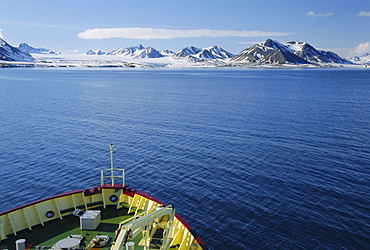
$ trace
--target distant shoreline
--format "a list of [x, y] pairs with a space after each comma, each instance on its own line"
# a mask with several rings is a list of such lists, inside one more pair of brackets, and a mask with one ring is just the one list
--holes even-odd
[[0, 68], [28, 68], [32, 67], [41, 68], [338, 68], [342, 67], [347, 68], [362, 68], [369, 67], [369, 65], [354, 65], [333, 63], [317, 64], [294, 64], [290, 63], [280, 64], [261, 64], [246, 62], [232, 62], [228, 60], [219, 60], [211, 59], [194, 62], [184, 59], [160, 58], [162, 59], [140, 59], [118, 60], [116, 58], [112, 58], [112, 60], [92, 58], [92, 60], [86, 60], [86, 58], [79, 60], [76, 58], [69, 58], [47, 59], [43, 58], [32, 62], [2, 61], [0, 61]]

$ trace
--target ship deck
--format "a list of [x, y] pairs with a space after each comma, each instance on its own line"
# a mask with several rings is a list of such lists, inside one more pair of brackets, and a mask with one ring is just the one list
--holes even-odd
[[[99, 207], [94, 208], [94, 210], [101, 210], [101, 222], [95, 230], [81, 230], [80, 225], [79, 218], [72, 215], [64, 216], [63, 220], [57, 219], [47, 222], [43, 226], [39, 225], [32, 227], [32, 231], [27, 229], [17, 233], [17, 236], [13, 235], [9, 235], [7, 239], [0, 242], [0, 249], [5, 249], [12, 250], [16, 250], [15, 241], [19, 239], [26, 239], [26, 246], [32, 245], [32, 248], [48, 249], [54, 246], [59, 241], [71, 235], [82, 235], [83, 237], [80, 246], [84, 250], [94, 237], [98, 235], [108, 235], [110, 239], [105, 247], [100, 247], [101, 250], [110, 249], [110, 248], [115, 237], [115, 231], [118, 227], [118, 223], [133, 216], [127, 214], [128, 209], [124, 207], [118, 210], [117, 211], [116, 206], [107, 206], [106, 209]], [[134, 241], [136, 245], [139, 243]]]

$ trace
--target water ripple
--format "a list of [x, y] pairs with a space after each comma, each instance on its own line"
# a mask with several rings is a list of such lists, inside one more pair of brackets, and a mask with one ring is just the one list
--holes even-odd
[[172, 203], [186, 220], [198, 231], [211, 249], [370, 249], [369, 207], [370, 193], [370, 131], [370, 96], [370, 71], [352, 70], [203, 70], [145, 70], [141, 71], [6, 69], [0, 79], [0, 171], [2, 176], [0, 190], [4, 194], [0, 206], [2, 210], [62, 192], [99, 185], [99, 169], [109, 167], [109, 143], [115, 144], [115, 166], [126, 168], [127, 183], [134, 188], [147, 191], [167, 203]]

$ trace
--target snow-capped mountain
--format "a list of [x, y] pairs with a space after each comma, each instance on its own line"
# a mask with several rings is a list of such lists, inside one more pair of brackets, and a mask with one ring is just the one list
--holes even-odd
[[117, 49], [106, 54], [109, 55], [120, 55], [125, 57], [136, 58], [159, 58], [164, 56], [157, 50], [151, 47], [144, 47], [144, 46], [140, 44], [140, 45], [122, 48]]
[[300, 42], [292, 41], [285, 44], [280, 43], [271, 39], [267, 39], [266, 41], [260, 44], [256, 44], [244, 50], [231, 59], [232, 61], [243, 62], [249, 62], [259, 64], [283, 64], [287, 63], [294, 64], [316, 64], [329, 63], [348, 64], [352, 64], [351, 62], [343, 58], [332, 52], [328, 51], [317, 50], [312, 46], [305, 42]]
[[231, 53], [218, 46], [214, 46], [202, 49], [192, 46], [191, 47], [187, 47], [174, 54], [172, 57], [178, 59], [226, 59], [235, 56]]
[[20, 45], [19, 43], [18, 49], [24, 52], [28, 53], [45, 54], [61, 54], [60, 52], [53, 50], [51, 50], [43, 48], [35, 48], [26, 43], [21, 43]]
[[124, 57], [135, 58], [160, 58], [166, 56], [171, 56], [175, 53], [174, 52], [169, 50], [163, 50], [159, 52], [159, 51], [151, 47], [144, 47], [143, 45], [139, 44], [140, 45], [127, 47], [119, 48], [110, 52], [105, 52], [101, 50], [89, 50], [84, 54], [89, 55], [119, 55]]
[[202, 51], [195, 55], [195, 57], [199, 58], [210, 59], [224, 59], [231, 58], [236, 55], [229, 52], [218, 46], [211, 46], [213, 47], [206, 48], [202, 50]]
[[199, 48], [193, 46], [189, 46], [191, 47], [186, 47], [181, 50], [173, 55], [172, 57], [176, 59], [187, 59], [194, 58], [193, 56], [202, 51], [202, 50], [203, 49]]
[[22, 51], [17, 48], [12, 46], [9, 44], [4, 40], [0, 38], [0, 60], [9, 61], [18, 61], [22, 62], [33, 61], [35, 60], [29, 53]]
[[247, 62], [259, 64], [283, 64], [287, 63], [298, 64], [311, 64], [305, 60], [294, 54], [294, 50], [276, 41], [268, 39], [266, 41], [260, 44], [256, 44], [250, 47], [245, 49], [232, 58], [231, 61], [242, 62]]
[[308, 43], [304, 42], [290, 41], [292, 42], [288, 42], [284, 45], [292, 49], [296, 55], [309, 62], [314, 63], [331, 63], [348, 64], [352, 64], [351, 62], [343, 58], [332, 52], [319, 50], [316, 49]]
[[367, 53], [361, 56], [355, 56], [350, 58], [349, 60], [354, 63], [359, 64], [370, 64], [370, 53]]
[[90, 50], [86, 52], [86, 55], [104, 55], [107, 53], [101, 50]]
[[161, 50], [160, 53], [164, 56], [171, 56], [176, 53], [170, 50], [166, 49], [165, 50]]
[[[306, 42], [289, 41], [284, 44], [270, 39], [245, 49], [235, 56], [231, 53], [218, 46], [214, 46], [202, 49], [194, 46], [186, 47], [176, 53], [169, 50], [165, 50], [159, 51], [151, 47], [145, 47], [141, 45], [119, 48], [110, 52], [106, 52], [101, 50], [89, 50], [83, 55], [70, 54], [55, 56], [49, 54], [54, 54], [58, 52], [42, 48], [34, 48], [26, 43], [22, 43], [17, 47], [12, 46], [2, 39], [0, 39], [0, 61], [10, 61], [11, 63], [3, 62], [0, 66], [7, 65], [13, 65], [15, 61], [20, 61], [19, 65], [24, 65], [28, 66], [33, 65], [49, 66], [56, 65], [90, 65], [97, 66], [106, 65], [109, 61], [109, 68], [113, 65], [120, 67], [126, 66], [130, 67], [134, 66], [147, 67], [188, 67], [189, 65], [203, 67], [207, 67], [212, 66], [217, 67], [240, 66], [244, 67], [249, 65], [254, 66], [263, 66], [291, 64], [306, 67], [306, 63], [312, 66], [327, 66], [331, 67], [336, 64], [366, 64], [370, 64], [370, 53], [364, 55], [360, 57], [354, 57], [349, 60], [342, 58], [333, 52], [318, 50]], [[107, 60], [109, 55], [116, 55], [113, 61]], [[96, 57], [89, 57], [85, 55], [94, 55], [101, 56], [102, 61]], [[142, 60], [148, 58], [162, 58], [158, 60]], [[137, 64], [134, 60], [127, 60], [128, 58], [139, 59]], [[187, 59], [185, 60], [173, 60], [175, 59]]]

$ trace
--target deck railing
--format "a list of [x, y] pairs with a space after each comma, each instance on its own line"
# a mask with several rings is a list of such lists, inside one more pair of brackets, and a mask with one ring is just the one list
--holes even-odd
[[[102, 169], [101, 172], [101, 185], [104, 185], [109, 184], [113, 186], [116, 184], [121, 184], [123, 187], [125, 184], [125, 177], [124, 173], [125, 169], [114, 168], [110, 168], [108, 169]], [[106, 179], [110, 179], [110, 184], [108, 180], [107, 182]]]

